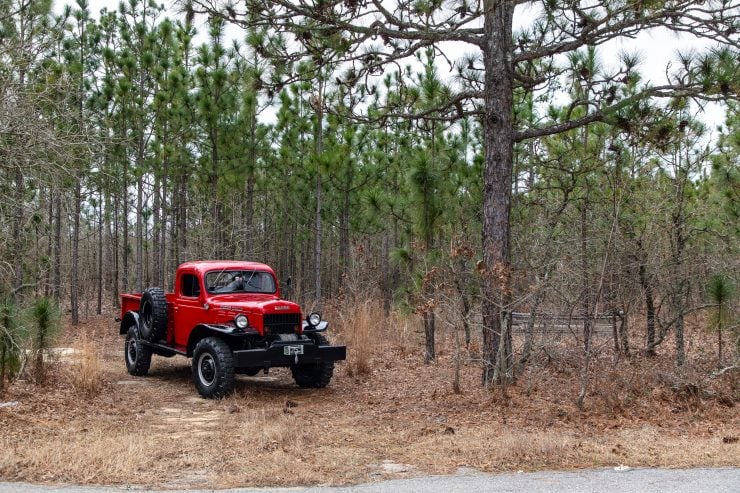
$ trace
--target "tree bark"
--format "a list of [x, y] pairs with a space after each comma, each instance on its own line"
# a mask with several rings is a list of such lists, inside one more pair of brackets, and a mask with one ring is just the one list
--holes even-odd
[[185, 257], [190, 257], [187, 255], [188, 241], [187, 233], [188, 215], [187, 207], [188, 197], [188, 180], [187, 173], [184, 171], [180, 177], [180, 192], [178, 198], [178, 213], [179, 225], [178, 223], [179, 232], [178, 236], [176, 262], [178, 265], [185, 260]]
[[[254, 229], [254, 202], [257, 162], [257, 157], [259, 150], [257, 146], [257, 126], [256, 103], [254, 108], [249, 108], [250, 113], [249, 118], [249, 157], [249, 165], [246, 182], [245, 225], [246, 246], [245, 255], [248, 259], [257, 259], [257, 236]], [[254, 59], [254, 67], [258, 66], [257, 54], [255, 52]]]
[[484, 119], [483, 233], [483, 298], [482, 303], [483, 325], [483, 382], [486, 386], [496, 380], [503, 382], [508, 379], [511, 366], [511, 355], [503, 353], [505, 374], [494, 375], [503, 331], [505, 337], [510, 337], [510, 330], [504, 330], [511, 322], [507, 312], [510, 299], [510, 236], [511, 180], [513, 161], [513, 55], [512, 26], [515, 2], [505, 1], [485, 0], [483, 55], [485, 72], [484, 85], [485, 102]]
[[322, 293], [321, 289], [322, 245], [322, 188], [321, 161], [323, 154], [323, 110], [324, 84], [322, 79], [319, 79], [318, 100], [316, 112], [316, 131], [315, 144], [316, 174], [316, 205], [315, 228], [315, 258], [314, 263], [315, 285], [315, 310], [321, 311], [321, 299]]
[[619, 326], [618, 330], [620, 335], [621, 347], [622, 352], [626, 358], [630, 358], [631, 354], [631, 350], [629, 345], [628, 328], [628, 314], [626, 309], [618, 313], [619, 322]]
[[15, 175], [15, 208], [12, 229], [13, 252], [12, 252], [14, 280], [13, 281], [14, 295], [17, 297], [22, 295], [21, 290], [23, 283], [24, 270], [23, 269], [23, 237], [22, 230], [24, 214], [25, 180], [21, 165], [18, 163]]
[[116, 307], [120, 306], [119, 288], [120, 266], [120, 255], [119, 251], [120, 243], [119, 239], [120, 235], [119, 230], [119, 224], [120, 220], [119, 211], [119, 201], [116, 193], [114, 193], [112, 198], [113, 206], [112, 229], [113, 227], [111, 249], [113, 252], [113, 259], [114, 267], [112, 281], [112, 285], [113, 301]]
[[255, 177], [253, 172], [247, 177], [246, 204], [246, 215], [245, 219], [246, 235], [246, 258], [252, 260], [257, 259], [257, 237], [254, 231], [254, 206], [255, 184]]
[[384, 315], [386, 318], [390, 315], [390, 311], [392, 302], [392, 295], [390, 279], [389, 252], [389, 241], [388, 233], [384, 231], [382, 240], [381, 263], [382, 288], [383, 308]]
[[656, 338], [656, 315], [653, 290], [652, 285], [647, 272], [647, 267], [644, 253], [641, 242], [637, 242], [639, 259], [638, 274], [640, 285], [643, 290], [646, 310], [646, 354], [649, 356], [655, 356]]
[[349, 228], [350, 216], [351, 194], [354, 167], [349, 158], [348, 168], [345, 179], [344, 188], [342, 191], [342, 208], [339, 220], [339, 231], [340, 235], [339, 242], [339, 254], [341, 266], [341, 273], [340, 271], [341, 280], [340, 285], [343, 286], [349, 273], [350, 259], [350, 239]]
[[161, 271], [160, 260], [161, 258], [160, 253], [162, 250], [160, 242], [161, 238], [161, 230], [162, 226], [161, 215], [160, 177], [156, 175], [155, 179], [153, 193], [153, 215], [152, 238], [152, 286], [162, 286], [160, 275]]
[[[155, 255], [159, 255], [159, 266], [158, 279], [163, 287], [169, 285], [168, 280], [167, 258], [166, 254], [167, 250], [167, 227], [169, 223], [169, 218], [170, 214], [167, 197], [168, 190], [167, 185], [169, 177], [169, 156], [167, 153], [163, 160], [162, 177], [160, 183], [160, 188], [161, 198], [160, 207], [161, 211], [160, 216], [160, 225], [159, 230], [160, 236], [159, 251], [155, 251]], [[167, 136], [166, 141], [170, 140]]]
[[143, 273], [144, 259], [143, 249], [144, 237], [143, 210], [144, 205], [143, 200], [143, 171], [141, 167], [143, 166], [143, 141], [141, 141], [139, 150], [136, 157], [138, 176], [137, 180], [136, 219], [136, 227], [135, 225], [136, 237], [135, 241], [136, 247], [136, 289], [139, 293], [143, 292], [144, 286], [144, 271]]
[[129, 224], [128, 218], [129, 212], [128, 187], [128, 160], [127, 156], [123, 156], [123, 165], [121, 190], [122, 210], [122, 235], [123, 239], [122, 246], [122, 253], [121, 288], [124, 293], [128, 292], [129, 286]]
[[468, 286], [470, 282], [469, 276], [467, 259], [460, 253], [452, 266], [454, 266], [455, 276], [454, 280], [456, 288], [460, 297], [461, 305], [461, 315], [465, 337], [465, 344], [468, 349], [471, 342], [470, 311], [471, 310]]
[[211, 240], [215, 243], [215, 247], [210, 253], [213, 257], [219, 259], [223, 258], [224, 242], [223, 207], [218, 193], [219, 183], [219, 162], [218, 134], [216, 129], [212, 128], [209, 134], [211, 145], [211, 161], [210, 180], [212, 207], [212, 218], [213, 223]]
[[79, 280], [79, 248], [80, 232], [81, 194], [81, 178], [78, 171], [77, 173], [74, 197], [75, 202], [74, 207], [74, 217], [73, 221], [74, 227], [74, 233], [72, 239], [72, 268], [70, 284], [71, 318], [71, 322], [74, 327], [79, 324], [79, 297], [78, 292], [80, 287]]
[[98, 234], [97, 257], [97, 289], [96, 312], [97, 316], [102, 314], [102, 312], [103, 275], [103, 240], [104, 234], [103, 211], [103, 199], [102, 194], [99, 194], [98, 211]]
[[[676, 313], [675, 334], [676, 366], [682, 366], [685, 362], [684, 329], [684, 316], [688, 293], [689, 282], [684, 271], [684, 252], [686, 244], [686, 232], [685, 193], [684, 188], [689, 179], [689, 173], [687, 168], [690, 162], [690, 158], [687, 154], [684, 167], [681, 162], [682, 157], [679, 149], [677, 153], [677, 167], [675, 179], [675, 204], [676, 208], [673, 214], [671, 247], [672, 253], [673, 277], [672, 281], [675, 285], [672, 296], [674, 313]], [[686, 152], [690, 152], [687, 147]]]

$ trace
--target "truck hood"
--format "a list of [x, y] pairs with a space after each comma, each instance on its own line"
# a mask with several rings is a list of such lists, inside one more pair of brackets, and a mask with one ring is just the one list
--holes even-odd
[[216, 310], [222, 313], [235, 316], [240, 313], [249, 314], [272, 314], [295, 313], [301, 313], [300, 305], [292, 302], [278, 299], [275, 295], [253, 294], [246, 295], [242, 294], [225, 294], [210, 297], [211, 310]]

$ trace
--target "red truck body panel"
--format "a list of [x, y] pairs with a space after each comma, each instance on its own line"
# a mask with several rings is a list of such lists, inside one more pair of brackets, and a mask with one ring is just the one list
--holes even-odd
[[141, 294], [121, 294], [121, 320], [127, 312], [132, 311], [136, 311], [139, 309], [141, 298]]
[[[265, 323], [265, 316], [273, 317], [269, 320], [280, 320], [282, 325], [288, 324], [292, 327], [295, 319], [294, 333], [302, 334], [302, 316], [300, 307], [295, 303], [280, 299], [280, 288], [274, 272], [269, 266], [260, 263], [240, 261], [196, 261], [182, 264], [178, 267], [172, 292], [166, 294], [168, 313], [167, 345], [179, 351], [186, 351], [191, 334], [197, 326], [207, 324], [232, 324], [237, 315], [244, 314], [249, 320], [249, 330], [264, 336], [269, 329]], [[211, 273], [221, 271], [245, 271], [269, 274], [274, 281], [275, 293], [249, 292], [221, 293], [209, 292], [205, 283], [206, 276]], [[142, 294], [121, 294], [121, 320], [129, 312], [138, 312]]]

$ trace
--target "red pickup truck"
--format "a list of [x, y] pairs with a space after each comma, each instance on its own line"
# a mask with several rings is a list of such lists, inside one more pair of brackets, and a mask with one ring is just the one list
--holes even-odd
[[130, 375], [141, 376], [148, 374], [153, 353], [168, 358], [178, 354], [192, 358], [192, 378], [200, 394], [207, 398], [219, 398], [233, 392], [235, 373], [253, 375], [273, 367], [289, 367], [296, 383], [301, 387], [320, 388], [327, 386], [333, 375], [334, 361], [346, 359], [346, 346], [331, 346], [323, 333], [329, 325], [317, 312], [303, 318], [300, 307], [295, 303], [281, 299], [280, 290], [275, 274], [269, 266], [260, 263], [239, 261], [197, 261], [182, 264], [177, 269], [174, 292], [165, 294], [161, 288], [149, 288], [140, 294], [122, 294], [121, 299], [120, 333], [125, 336], [125, 362]]

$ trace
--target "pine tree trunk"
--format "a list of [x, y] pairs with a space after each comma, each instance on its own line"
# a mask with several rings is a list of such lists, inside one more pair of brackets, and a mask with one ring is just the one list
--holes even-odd
[[526, 366], [532, 355], [532, 351], [534, 344], [534, 339], [537, 320], [539, 316], [539, 309], [545, 299], [545, 291], [542, 289], [535, 293], [530, 310], [530, 314], [525, 331], [525, 337], [521, 356], [518, 360], [516, 367], [516, 374], [521, 374]]
[[113, 301], [116, 307], [120, 307], [119, 287], [120, 263], [119, 246], [120, 248], [119, 233], [119, 224], [120, 220], [119, 215], [119, 201], [115, 193], [112, 199], [113, 203], [113, 211], [112, 224], [113, 222], [112, 243], [111, 248], [113, 252], [114, 259], [114, 268], [112, 281]]
[[653, 289], [647, 273], [647, 269], [644, 252], [642, 250], [642, 245], [638, 241], [639, 256], [638, 277], [644, 296], [646, 311], [646, 354], [649, 356], [655, 356], [656, 338], [656, 328], [655, 324], [656, 318]]
[[628, 330], [628, 315], [625, 309], [624, 311], [620, 312], [619, 317], [620, 323], [619, 327], [619, 331], [621, 342], [621, 346], [622, 352], [628, 359], [631, 355], [631, 351], [629, 343]]
[[254, 204], [255, 182], [254, 174], [250, 174], [247, 178], [245, 222], [246, 230], [246, 248], [245, 255], [248, 260], [257, 260], [257, 255], [256, 247], [257, 243], [257, 237], [254, 230]]
[[718, 356], [717, 367], [721, 369], [723, 357], [723, 345], [722, 332], [723, 328], [722, 323], [722, 310], [723, 308], [721, 304], [718, 308], [718, 321], [717, 319], [718, 324], [717, 328], [718, 338]]
[[390, 241], [387, 232], [384, 232], [382, 242], [381, 264], [382, 282], [383, 306], [384, 316], [388, 317], [390, 314], [392, 299], [392, 295], [389, 262], [389, 243]]
[[144, 289], [144, 251], [143, 253], [144, 239], [143, 210], [144, 206], [143, 199], [143, 175], [141, 166], [143, 165], [143, 140], [140, 144], [140, 148], [137, 154], [137, 168], [139, 176], [137, 180], [136, 219], [136, 237], [135, 241], [136, 247], [136, 289], [140, 294]]
[[153, 253], [152, 260], [152, 286], [162, 286], [160, 275], [161, 271], [160, 260], [161, 258], [160, 253], [162, 249], [160, 244], [162, 223], [161, 218], [160, 177], [156, 175], [155, 180], [153, 194], [153, 215], [152, 238], [152, 249]]
[[[513, 157], [513, 60], [512, 26], [515, 2], [507, 1], [485, 0], [483, 57], [485, 70], [484, 89], [485, 96], [484, 125], [483, 227], [483, 260], [484, 264], [482, 284], [483, 346], [483, 369], [482, 380], [486, 386], [493, 382], [501, 340], [503, 324], [510, 324], [510, 319], [505, 312], [510, 299], [510, 236], [511, 180]], [[504, 367], [509, 371], [510, 355], [504, 354]], [[508, 375], [497, 375], [499, 381], [505, 381]], [[510, 337], [510, 330], [504, 330], [504, 337]], [[504, 340], [504, 347], [510, 346]]]
[[103, 240], [104, 234], [103, 211], [103, 199], [102, 194], [99, 196], [98, 211], [98, 234], [97, 257], [97, 292], [96, 315], [102, 315], [103, 278], [104, 275], [103, 270]]
[[[254, 195], [255, 191], [257, 156], [258, 151], [257, 144], [257, 129], [256, 108], [254, 108], [250, 114], [249, 127], [249, 167], [246, 182], [245, 223], [245, 233], [246, 239], [245, 258], [252, 260], [257, 259], [257, 238], [254, 229]], [[257, 56], [255, 52], [254, 67], [258, 65]]]
[[163, 160], [162, 178], [160, 184], [161, 201], [160, 202], [160, 224], [159, 231], [160, 235], [159, 250], [155, 250], [155, 255], [159, 255], [158, 266], [159, 264], [158, 280], [160, 284], [156, 284], [164, 287], [170, 284], [168, 282], [167, 258], [166, 254], [167, 250], [167, 226], [169, 224], [169, 217], [170, 213], [168, 205], [167, 185], [169, 177], [169, 156], [167, 155]]
[[[53, 187], [49, 187], [48, 192], [48, 201], [47, 208], [49, 234], [48, 235], [47, 249], [46, 256], [49, 261], [53, 260], [54, 237], [53, 233], [54, 223], [53, 219], [54, 215], [54, 194]], [[53, 279], [52, 268], [48, 274], [47, 279], [45, 284], [44, 295], [46, 297], [52, 296], [53, 290]]]
[[223, 219], [222, 214], [223, 208], [218, 194], [219, 178], [218, 162], [219, 160], [218, 135], [215, 129], [211, 129], [209, 136], [211, 145], [211, 158], [210, 191], [212, 203], [211, 213], [212, 227], [212, 231], [211, 242], [215, 245], [210, 254], [215, 258], [221, 259], [223, 256]]
[[188, 181], [187, 174], [183, 173], [181, 177], [180, 186], [180, 193], [178, 198], [179, 220], [179, 226], [180, 232], [178, 236], [178, 250], [177, 263], [178, 265], [185, 260], [184, 255], [187, 255], [187, 250], [189, 243], [187, 234], [188, 214], [187, 207], [188, 199]]
[[55, 188], [54, 193], [54, 234], [53, 273], [53, 297], [58, 304], [61, 300], [61, 243], [62, 239], [61, 228], [61, 194], [59, 190]]
[[[675, 201], [676, 210], [673, 215], [672, 242], [672, 251], [673, 281], [674, 285], [673, 292], [673, 308], [676, 315], [675, 337], [676, 365], [681, 367], [685, 362], [684, 325], [684, 315], [688, 294], [689, 282], [684, 271], [684, 252], [686, 244], [686, 216], [684, 208], [685, 193], [683, 188], [689, 179], [688, 171], [681, 166], [681, 155], [680, 150], [677, 154], [678, 168], [675, 179], [676, 192]], [[690, 157], [686, 155], [686, 163], [689, 162]]]
[[79, 251], [80, 229], [81, 197], [81, 178], [78, 171], [77, 173], [74, 197], [75, 202], [74, 207], [74, 233], [72, 239], [72, 268], [70, 284], [71, 316], [71, 322], [74, 327], [79, 324], [79, 290], [80, 286], [79, 279]]
[[179, 205], [181, 199], [179, 191], [179, 177], [175, 176], [173, 179], [174, 183], [171, 203], [172, 225], [170, 232], [170, 239], [169, 243], [170, 253], [170, 265], [167, 269], [171, 270], [175, 265], [179, 265], [180, 256], [179, 235], [179, 224], [180, 220]]
[[435, 346], [435, 313], [431, 310], [425, 310], [423, 316], [425, 339], [425, 363], [430, 363], [436, 359]]
[[322, 260], [322, 186], [321, 161], [323, 154], [323, 105], [324, 87], [323, 80], [319, 80], [318, 97], [318, 105], [316, 115], [317, 120], [316, 125], [315, 150], [316, 162], [316, 205], [315, 228], [315, 257], [314, 264], [315, 286], [315, 310], [320, 311], [322, 302], [321, 298], [322, 292], [321, 276]]
[[128, 160], [125, 155], [123, 158], [123, 179], [121, 191], [122, 207], [122, 216], [121, 220], [122, 224], [122, 269], [121, 288], [124, 293], [128, 292], [129, 288], [129, 223], [128, 218], [129, 212], [128, 189]]
[[23, 283], [24, 272], [23, 267], [23, 239], [22, 228], [24, 215], [25, 181], [23, 174], [22, 168], [19, 164], [15, 174], [15, 210], [12, 227], [12, 231], [13, 251], [11, 257], [13, 260], [13, 282], [14, 294], [17, 298], [22, 295], [21, 290]]
[[350, 264], [350, 232], [351, 196], [354, 177], [354, 165], [351, 159], [346, 159], [347, 170], [342, 192], [342, 207], [340, 215], [339, 234], [340, 234], [339, 243], [339, 256], [341, 268], [339, 285], [343, 287], [349, 274]]
[[584, 197], [584, 201], [581, 205], [580, 218], [580, 258], [581, 282], [583, 283], [582, 306], [583, 328], [583, 345], [585, 353], [590, 353], [592, 329], [592, 290], [589, 273], [590, 269], [589, 263], [587, 241], [588, 230], [587, 223], [587, 217], [588, 197]]

